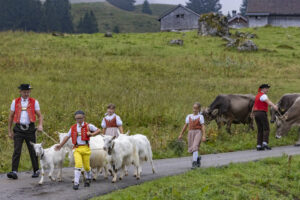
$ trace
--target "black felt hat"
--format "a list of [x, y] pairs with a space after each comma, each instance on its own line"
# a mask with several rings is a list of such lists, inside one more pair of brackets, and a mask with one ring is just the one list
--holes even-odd
[[18, 88], [18, 89], [23, 90], [29, 90], [34, 89], [29, 85], [31, 84], [21, 84]]
[[261, 89], [266, 88], [270, 88], [271, 86], [267, 84], [262, 84], [259, 88]]

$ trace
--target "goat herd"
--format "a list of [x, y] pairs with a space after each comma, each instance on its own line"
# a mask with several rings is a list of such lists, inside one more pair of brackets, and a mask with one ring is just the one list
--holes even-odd
[[[152, 152], [150, 143], [146, 136], [138, 134], [130, 136], [127, 134], [122, 134], [117, 138], [110, 136], [97, 136], [91, 138], [90, 143], [91, 152], [90, 163], [93, 173], [94, 181], [98, 176], [101, 170], [106, 179], [109, 174], [113, 176], [112, 183], [117, 182], [117, 172], [120, 171], [120, 175], [119, 179], [122, 180], [124, 176], [128, 175], [127, 168], [133, 164], [135, 168], [134, 176], [139, 180], [142, 172], [141, 162], [150, 161], [153, 173], [155, 173], [152, 158]], [[210, 107], [201, 111], [207, 121], [215, 120], [219, 124], [223, 123], [227, 124], [227, 130], [230, 131], [230, 127], [232, 123], [240, 123], [249, 124], [249, 128], [253, 128], [253, 120], [250, 115], [254, 102], [254, 95], [219, 95], [210, 106]], [[276, 134], [278, 138], [287, 133], [293, 125], [300, 125], [300, 94], [285, 94], [277, 104], [280, 113], [276, 113], [271, 109], [271, 122], [276, 122], [277, 127]], [[39, 184], [43, 184], [44, 178], [44, 167], [50, 167], [49, 178], [54, 181], [53, 173], [55, 166], [59, 169], [57, 178], [58, 182], [62, 180], [62, 167], [67, 153], [70, 164], [74, 166], [73, 147], [71, 140], [69, 140], [60, 151], [55, 151], [55, 145], [47, 149], [43, 149], [42, 144], [32, 144], [38, 157], [40, 158], [41, 170], [42, 175]], [[60, 143], [67, 133], [59, 133]], [[296, 145], [300, 145], [300, 138]]]
[[[152, 158], [152, 152], [150, 142], [146, 136], [139, 134], [130, 136], [128, 134], [119, 134], [119, 137], [105, 136], [100, 135], [90, 138], [90, 143], [89, 143], [91, 150], [90, 164], [93, 174], [93, 180], [96, 180], [100, 172], [102, 172], [106, 180], [110, 173], [113, 177], [112, 181], [114, 184], [117, 180], [118, 172], [120, 169], [120, 175], [119, 180], [122, 180], [124, 176], [129, 175], [127, 170], [132, 164], [134, 167], [134, 176], [138, 179], [140, 179], [142, 168], [141, 164], [146, 161], [151, 162], [153, 174], [155, 171]], [[50, 168], [49, 173], [49, 177], [52, 181], [56, 180], [53, 175], [54, 169], [58, 167], [57, 181], [62, 181], [62, 170], [64, 161], [67, 153], [70, 165], [74, 166], [73, 147], [71, 140], [70, 140], [57, 152], [54, 145], [47, 149], [43, 149], [43, 144], [36, 144], [32, 143], [36, 152], [36, 155], [40, 158], [41, 172], [41, 178], [38, 184], [43, 184], [44, 180], [45, 168]], [[60, 143], [67, 134], [65, 133], [59, 133]]]

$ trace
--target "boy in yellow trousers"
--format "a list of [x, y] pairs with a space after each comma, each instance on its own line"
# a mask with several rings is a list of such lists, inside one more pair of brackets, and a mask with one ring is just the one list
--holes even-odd
[[89, 187], [90, 186], [90, 182], [92, 177], [90, 165], [90, 159], [91, 151], [89, 145], [89, 143], [90, 137], [98, 135], [100, 133], [100, 129], [91, 124], [84, 122], [85, 117], [85, 113], [84, 112], [79, 110], [75, 114], [75, 119], [77, 123], [71, 127], [67, 135], [60, 144], [55, 147], [56, 150], [60, 150], [69, 139], [72, 138], [72, 142], [74, 146], [74, 151], [73, 151], [75, 163], [74, 176], [74, 182], [73, 189], [77, 191], [79, 187], [79, 183], [81, 172], [82, 167], [83, 167], [85, 171], [86, 181], [84, 185], [85, 187]]

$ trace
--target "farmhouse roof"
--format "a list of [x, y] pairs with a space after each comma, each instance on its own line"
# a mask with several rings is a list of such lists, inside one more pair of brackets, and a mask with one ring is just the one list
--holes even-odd
[[247, 12], [247, 15], [300, 15], [300, 0], [248, 0]]
[[246, 18], [243, 16], [239, 14], [235, 15], [235, 16], [230, 18], [228, 21], [229, 23], [235, 20], [236, 19], [240, 19], [238, 18], [245, 20], [243, 21], [248, 22], [247, 18]]
[[167, 11], [160, 16], [158, 20], [159, 21], [163, 18], [171, 13], [177, 9], [181, 7], [182, 8], [188, 11], [189, 12], [190, 12], [200, 17], [201, 16], [197, 13], [188, 8], [187, 8], [184, 6], [180, 4], [174, 8], [171, 9]]

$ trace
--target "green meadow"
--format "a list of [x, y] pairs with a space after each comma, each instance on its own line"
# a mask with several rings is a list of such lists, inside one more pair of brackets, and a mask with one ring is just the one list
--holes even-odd
[[[112, 38], [106, 38], [101, 34], [66, 35], [62, 37], [55, 37], [50, 34], [42, 34], [18, 32], [0, 32], [0, 83], [1, 87], [0, 104], [0, 172], [10, 171], [11, 156], [13, 149], [13, 143], [7, 136], [7, 118], [11, 101], [18, 96], [17, 86], [21, 83], [30, 83], [33, 87], [32, 96], [39, 100], [44, 118], [44, 130], [54, 138], [58, 138], [55, 132], [66, 132], [74, 122], [73, 113], [80, 108], [87, 113], [87, 121], [99, 127], [103, 116], [106, 111], [106, 105], [111, 102], [117, 105], [117, 112], [123, 120], [125, 131], [130, 130], [132, 134], [139, 133], [147, 135], [151, 142], [155, 158], [173, 157], [177, 156], [168, 146], [169, 142], [177, 138], [185, 120], [185, 116], [192, 112], [192, 106], [195, 101], [199, 101], [204, 107], [208, 106], [218, 94], [239, 93], [250, 93], [255, 94], [260, 83], [268, 83], [272, 85], [269, 95], [272, 101], [277, 101], [285, 93], [299, 92], [300, 78], [300, 28], [278, 28], [266, 27], [257, 29], [243, 29], [259, 35], [254, 41], [258, 44], [260, 51], [251, 53], [240, 53], [234, 50], [226, 50], [223, 39], [210, 37], [199, 37], [196, 32], [180, 33], [143, 33], [117, 34]], [[225, 152], [254, 148], [256, 141], [255, 131], [246, 133], [247, 127], [242, 125], [233, 125], [231, 135], [227, 134], [224, 129], [218, 131], [214, 122], [207, 127], [207, 132], [209, 141], [201, 146], [201, 154]], [[280, 140], [274, 138], [275, 127], [272, 125], [270, 145], [273, 146], [294, 144], [297, 138], [297, 130], [293, 129], [288, 136]], [[25, 145], [20, 164], [20, 170], [27, 170], [32, 169]], [[168, 44], [171, 39], [184, 39], [184, 46], [172, 46]], [[53, 142], [38, 132], [38, 142], [46, 141], [46, 147], [52, 146]], [[189, 155], [185, 151], [182, 156]]]
[[289, 163], [287, 155], [282, 157], [266, 159], [258, 162], [254, 162], [239, 164], [231, 164], [228, 166], [216, 168], [201, 168], [194, 171], [190, 171], [181, 175], [163, 178], [136, 186], [129, 187], [126, 189], [120, 190], [104, 196], [93, 198], [93, 200], [162, 200], [166, 199], [179, 200], [204, 200], [208, 199], [215, 200], [222, 200], [226, 199], [235, 200], [257, 200], [261, 199], [268, 200], [298, 200], [300, 197], [300, 174], [299, 170], [300, 164], [300, 156], [293, 157]]

